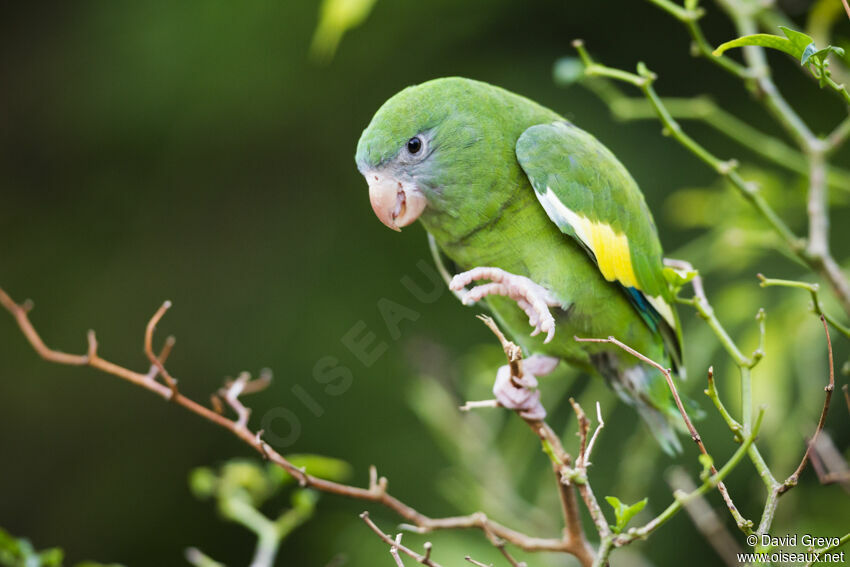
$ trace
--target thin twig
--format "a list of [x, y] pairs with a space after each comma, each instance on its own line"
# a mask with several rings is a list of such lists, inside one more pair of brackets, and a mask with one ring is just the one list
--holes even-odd
[[312, 476], [289, 461], [247, 427], [241, 428], [232, 420], [180, 393], [174, 393], [169, 386], [150, 380], [147, 374], [133, 371], [106, 360], [96, 354], [74, 355], [51, 349], [47, 347], [29, 320], [28, 314], [32, 303], [17, 304], [0, 288], [0, 303], [14, 318], [25, 337], [40, 357], [47, 361], [76, 366], [89, 366], [137, 385], [229, 431], [247, 445], [294, 477], [302, 486], [350, 498], [377, 503], [391, 510], [407, 522], [417, 533], [427, 533], [439, 530], [476, 529], [496, 536], [526, 551], [551, 551], [584, 554], [585, 550], [574, 543], [560, 538], [543, 538], [530, 536], [505, 526], [488, 518], [480, 512], [464, 516], [433, 518], [423, 514], [389, 494], [385, 482], [362, 488], [339, 483]]
[[760, 273], [756, 275], [760, 282], [760, 287], [785, 287], [805, 290], [809, 292], [812, 300], [812, 310], [818, 315], [824, 317], [829, 324], [846, 337], [850, 339], [850, 328], [840, 322], [833, 316], [826, 312], [822, 309], [819, 297], [819, 292], [820, 286], [816, 283], [811, 283], [793, 280], [789, 280], [772, 278], [768, 278]]
[[[600, 536], [603, 542], [612, 536], [610, 527], [588, 481], [587, 468], [590, 464], [589, 458], [595, 438], [604, 425], [601, 419], [601, 414], [598, 402], [597, 403], [597, 413], [599, 420], [599, 424], [589, 443], [587, 440], [590, 424], [583, 409], [574, 399], [570, 397], [570, 402], [576, 415], [578, 423], [578, 434], [580, 438], [580, 451], [576, 461], [575, 469], [562, 468], [562, 480], [576, 484]], [[604, 549], [604, 544], [599, 547]]]
[[[606, 339], [592, 338], [584, 338], [574, 337], [577, 342], [608, 343], [613, 344], [637, 358], [659, 370], [664, 375], [677, 407], [693, 440], [699, 448], [700, 453], [711, 459], [710, 455], [685, 409], [673, 380], [671, 370], [667, 368], [611, 336]], [[752, 522], [744, 518], [732, 500], [724, 483], [720, 481], [717, 486], [730, 512], [735, 519], [740, 529], [747, 532], [752, 526]], [[710, 471], [713, 476], [719, 473], [711, 460]]]
[[[721, 160], [685, 132], [667, 108], [653, 86], [657, 76], [642, 63], [638, 63], [637, 74], [605, 66], [593, 60], [581, 40], [576, 40], [572, 43], [585, 66], [585, 75], [589, 77], [601, 77], [622, 81], [641, 89], [662, 123], [666, 132], [698, 158], [728, 180], [744, 199], [748, 201], [782, 239], [791, 253], [827, 280], [841, 303], [846, 313], [850, 316], [850, 283], [828, 250], [816, 241], [816, 249], [811, 249], [805, 239], [796, 235], [765, 199], [754, 184], [745, 180], [737, 171], [738, 160]], [[768, 109], [810, 158], [812, 154], [823, 153], [827, 149], [824, 141], [816, 137], [783, 98], [770, 78], [763, 52], [757, 48], [743, 50], [763, 100]], [[820, 202], [826, 192], [818, 189], [822, 183], [822, 168], [818, 167], [815, 171], [811, 171], [817, 184], [809, 200]], [[750, 26], [737, 14], [732, 14], [739, 26]], [[822, 229], [824, 222], [815, 228], [817, 236], [823, 242]], [[825, 216], [815, 211], [814, 219], [819, 222]], [[739, 30], [744, 36], [753, 30]]]
[[401, 534], [398, 535], [395, 540], [381, 530], [371, 519], [368, 512], [365, 511], [359, 516], [367, 525], [379, 538], [390, 546], [391, 550], [398, 550], [394, 555], [397, 559], [397, 565], [403, 565], [398, 557], [397, 552], [399, 551], [412, 558], [417, 562], [428, 567], [442, 567], [430, 558], [430, 549], [426, 551], [426, 555], [420, 554], [401, 544]]
[[159, 356], [154, 353], [152, 345], [152, 339], [156, 326], [166, 312], [171, 306], [171, 301], [165, 301], [155, 313], [148, 323], [146, 327], [144, 343], [144, 351], [153, 366], [157, 368], [158, 374], [162, 376], [169, 388], [173, 397], [179, 393], [177, 387], [177, 382], [168, 372]]
[[830, 404], [833, 391], [835, 386], [834, 375], [834, 365], [832, 345], [827, 322], [822, 314], [820, 318], [825, 330], [827, 344], [829, 367], [829, 383], [824, 389], [826, 393], [823, 406], [816, 430], [807, 444], [806, 450], [800, 463], [796, 469], [782, 484], [777, 494], [780, 495], [797, 485], [800, 475], [807, 465], [811, 451], [818, 438], [818, 436], [823, 429]]
[[[570, 545], [570, 550], [583, 565], [593, 565], [593, 554], [586, 538], [579, 513], [577, 499], [572, 484], [563, 482], [562, 470], [571, 466], [572, 458], [565, 450], [559, 438], [544, 420], [526, 418], [518, 410], [517, 415], [523, 419], [541, 441], [544, 450], [549, 457], [558, 487], [564, 520], [564, 541]], [[522, 379], [522, 351], [519, 346], [507, 339], [492, 318], [478, 314], [478, 318], [484, 322], [496, 336], [501, 343], [509, 364], [512, 382], [516, 382]], [[584, 488], [579, 484], [580, 491]]]
[[398, 547], [401, 543], [402, 534], [400, 533], [396, 535], [395, 540], [396, 544], [390, 548], [390, 553], [396, 563], [397, 567], [405, 567], [403, 562], [400, 556], [398, 551]]
[[674, 493], [675, 499], [664, 511], [642, 527], [629, 529], [627, 533], [619, 534], [613, 538], [613, 545], [618, 547], [629, 544], [638, 539], [643, 539], [668, 521], [684, 506], [694, 499], [702, 496], [715, 487], [732, 471], [748, 452], [754, 441], [760, 429], [764, 414], [764, 408], [760, 407], [756, 416], [752, 431], [724, 466], [720, 468], [716, 475], [710, 475], [695, 491], [686, 494]]

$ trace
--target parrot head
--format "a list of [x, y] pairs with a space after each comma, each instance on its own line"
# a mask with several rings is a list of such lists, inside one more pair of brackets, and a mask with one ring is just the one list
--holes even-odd
[[356, 155], [356, 164], [368, 183], [370, 201], [375, 214], [383, 224], [396, 231], [420, 218], [431, 231], [450, 225], [454, 233], [478, 226], [497, 213], [501, 204], [510, 197], [495, 180], [505, 178], [512, 168], [519, 170], [514, 153], [514, 144], [521, 131], [511, 127], [500, 107], [503, 91], [484, 83], [460, 78], [443, 78], [406, 88], [388, 100], [377, 112], [359, 140]]

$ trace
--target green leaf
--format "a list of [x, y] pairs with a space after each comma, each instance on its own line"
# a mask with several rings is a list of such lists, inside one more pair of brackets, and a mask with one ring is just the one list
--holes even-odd
[[814, 43], [810, 43], [804, 50], [801, 56], [801, 65], [805, 65], [814, 54], [817, 53], [816, 48]]
[[799, 52], [797, 56], [801, 58], [801, 64], [803, 64], [803, 58], [809, 59], [806, 54], [810, 55], [816, 50], [813, 39], [809, 36], [803, 33], [784, 26], [779, 26], [780, 29]]
[[755, 34], [745, 36], [723, 43], [714, 50], [712, 54], [715, 56], [719, 56], [729, 49], [747, 46], [758, 46], [765, 47], [782, 51], [796, 58], [801, 58], [803, 53], [803, 48], [799, 48], [789, 39], [770, 34]]
[[674, 292], [675, 295], [684, 286], [698, 276], [699, 272], [694, 269], [681, 269], [669, 267], [663, 267], [662, 274]]
[[[810, 54], [810, 58], [821, 63], [825, 61], [827, 57], [830, 53], [834, 53], [838, 58], [844, 58], [845, 54], [845, 50], [840, 47], [830, 45], [825, 48], [815, 51]], [[807, 60], [803, 60], [801, 64], [805, 64]]]
[[616, 518], [616, 525], [610, 526], [615, 533], [621, 533], [631, 519], [643, 509], [648, 501], [648, 497], [630, 506], [624, 505], [618, 498], [611, 496], [606, 496], [605, 499], [611, 505], [614, 510]]

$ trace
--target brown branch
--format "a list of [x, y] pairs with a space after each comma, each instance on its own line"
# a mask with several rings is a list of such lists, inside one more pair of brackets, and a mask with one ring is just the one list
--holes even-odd
[[[698, 447], [701, 453], [712, 459], [685, 409], [673, 380], [671, 370], [664, 367], [660, 364], [613, 337], [609, 335], [608, 339], [574, 337], [577, 342], [608, 343], [613, 344], [637, 358], [659, 370], [664, 375], [677, 407], [687, 427], [691, 437]], [[741, 514], [732, 500], [724, 483], [720, 480], [716, 486], [731, 513], [740, 527], [745, 527], [748, 522]], [[718, 472], [712, 461], [710, 469], [712, 475], [716, 476]]]
[[[150, 361], [152, 366], [156, 367], [157, 373], [163, 377], [171, 392], [172, 397], [178, 394], [177, 381], [169, 374], [165, 368], [162, 360], [153, 351], [152, 344], [153, 336], [156, 326], [166, 312], [171, 306], [171, 301], [165, 301], [155, 313], [148, 323], [146, 329], [144, 343], [144, 351]], [[163, 352], [168, 348], [164, 347]]]
[[[544, 420], [525, 418], [522, 412], [516, 411], [517, 415], [523, 419], [539, 438], [550, 459], [558, 487], [565, 525], [563, 541], [569, 546], [569, 551], [584, 565], [591, 565], [594, 561], [593, 553], [587, 541], [579, 514], [577, 498], [571, 482], [565, 482], [563, 470], [571, 468], [572, 458], [565, 450], [559, 438]], [[511, 374], [511, 381], [517, 385], [522, 378], [522, 350], [514, 343], [507, 340], [492, 318], [482, 315], [477, 316], [487, 325], [500, 341], [508, 361]], [[579, 485], [579, 491], [583, 486]]]
[[824, 327], [826, 336], [829, 366], [829, 384], [824, 388], [826, 393], [823, 406], [816, 430], [807, 444], [806, 450], [800, 463], [796, 469], [781, 485], [778, 489], [778, 495], [781, 495], [792, 488], [797, 485], [800, 475], [807, 465], [813, 447], [817, 440], [818, 436], [823, 429], [830, 404], [833, 391], [835, 386], [834, 375], [834, 366], [833, 353], [828, 325], [825, 318], [821, 313], [820, 319]]
[[[430, 558], [431, 550], [430, 544], [426, 543], [426, 553], [422, 555], [401, 544], [401, 534], [398, 534], [395, 540], [381, 530], [369, 517], [369, 513], [364, 511], [360, 516], [370, 529], [383, 541], [391, 546], [391, 552], [396, 560], [397, 565], [404, 566], [397, 554], [399, 551], [412, 558], [417, 562], [428, 567], [442, 567]], [[396, 550], [395, 554], [392, 550]]]
[[848, 389], [848, 385], [846, 384], [842, 386], [842, 388], [844, 396], [848, 409], [849, 412], [850, 410], [850, 392]]
[[390, 553], [393, 558], [395, 562], [397, 567], [405, 567], [403, 562], [399, 554], [398, 547], [401, 542], [402, 533], [397, 534], [395, 539], [396, 545], [390, 548]]
[[600, 536], [604, 540], [612, 535], [610, 527], [587, 479], [587, 468], [590, 464], [589, 458], [598, 433], [604, 426], [601, 416], [601, 410], [597, 401], [597, 415], [599, 423], [589, 443], [587, 439], [590, 423], [583, 409], [574, 399], [570, 398], [570, 402], [576, 414], [578, 422], [578, 434], [580, 438], [580, 451], [576, 461], [576, 466], [574, 470], [562, 469], [562, 477], [572, 478], [576, 484]]
[[[542, 538], [530, 536], [491, 520], [479, 512], [464, 516], [433, 518], [425, 515], [389, 494], [386, 488], [386, 480], [375, 482], [366, 489], [334, 482], [310, 475], [290, 462], [247, 427], [239, 427], [237, 421], [229, 419], [217, 412], [152, 379], [148, 375], [133, 371], [108, 361], [97, 355], [94, 334], [90, 335], [89, 349], [86, 355], [76, 355], [53, 350], [46, 346], [29, 319], [28, 314], [32, 303], [16, 304], [0, 287], [0, 303], [14, 318], [25, 337], [40, 357], [47, 361], [74, 366], [89, 366], [132, 383], [149, 391], [227, 430], [265, 458], [283, 469], [297, 480], [301, 486], [313, 488], [320, 491], [355, 499], [378, 503], [391, 510], [406, 521], [417, 533], [427, 533], [439, 530], [474, 529], [497, 536], [508, 543], [527, 551], [547, 551], [580, 554], [586, 550], [571, 541], [560, 538]], [[147, 327], [151, 329], [151, 341], [157, 318]], [[158, 364], [152, 361], [159, 373], [162, 361]]]

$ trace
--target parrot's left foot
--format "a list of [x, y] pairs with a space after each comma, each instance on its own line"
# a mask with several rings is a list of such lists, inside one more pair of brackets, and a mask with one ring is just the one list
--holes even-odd
[[534, 355], [529, 358], [521, 361], [522, 377], [511, 377], [511, 369], [509, 365], [504, 365], [499, 368], [493, 388], [494, 395], [501, 406], [518, 412], [523, 419], [536, 420], [541, 420], [545, 418], [546, 412], [540, 401], [540, 392], [537, 388], [538, 384], [537, 377], [551, 373], [559, 362], [558, 358], [539, 355]]
[[[455, 275], [449, 285], [450, 289], [462, 293], [462, 300], [465, 305], [470, 305], [489, 295], [501, 295], [513, 299], [529, 318], [529, 323], [534, 329], [531, 335], [535, 336], [542, 332], [546, 333], [545, 343], [550, 342], [555, 332], [555, 320], [549, 311], [548, 307], [561, 305], [548, 290], [526, 277], [509, 273], [501, 269], [493, 267], [478, 267], [471, 270]], [[466, 285], [478, 280], [487, 280], [491, 282], [475, 286], [469, 290], [464, 289]]]

